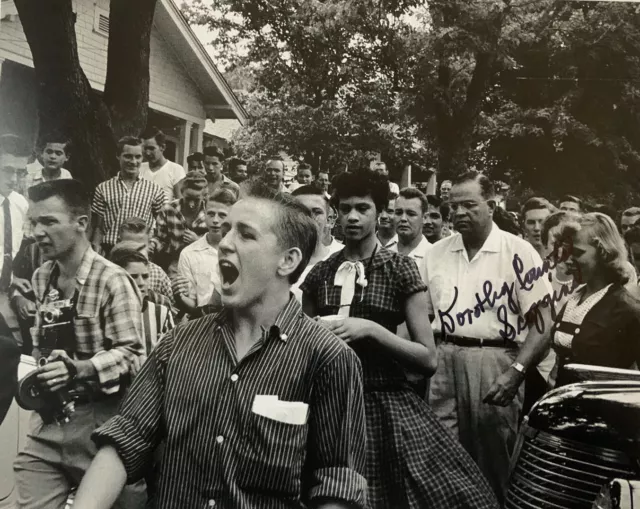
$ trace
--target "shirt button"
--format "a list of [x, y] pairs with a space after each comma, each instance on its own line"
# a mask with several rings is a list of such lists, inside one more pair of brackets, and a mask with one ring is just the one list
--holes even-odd
[[280, 335], [280, 339], [284, 341], [286, 341], [288, 338], [287, 334], [284, 334], [284, 333]]
[[224, 440], [224, 437], [221, 435], [216, 437], [216, 440], [218, 444], [222, 444]]
[[230, 378], [232, 382], [236, 382], [239, 378], [237, 374], [232, 374]]
[[575, 329], [574, 335], [575, 335], [579, 334], [580, 330], [580, 328], [579, 327]]
[[215, 500], [211, 499], [210, 499], [207, 504], [208, 507], [211, 508], [215, 507], [216, 505], [216, 504]]

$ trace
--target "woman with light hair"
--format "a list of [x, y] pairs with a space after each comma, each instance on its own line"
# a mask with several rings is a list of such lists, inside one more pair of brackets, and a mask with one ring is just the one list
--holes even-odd
[[556, 387], [575, 382], [564, 368], [567, 364], [575, 363], [625, 369], [637, 368], [640, 358], [640, 302], [624, 287], [629, 281], [629, 266], [626, 246], [612, 219], [601, 213], [589, 213], [563, 222], [559, 237], [567, 250], [567, 272], [575, 278], [571, 293], [552, 326], [550, 339], [558, 357], [558, 370]]

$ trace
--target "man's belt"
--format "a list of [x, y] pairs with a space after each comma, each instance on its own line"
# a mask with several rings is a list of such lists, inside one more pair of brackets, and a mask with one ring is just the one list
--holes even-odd
[[514, 341], [506, 340], [502, 338], [494, 339], [475, 338], [463, 336], [458, 336], [443, 334], [438, 337], [444, 343], [449, 343], [463, 347], [483, 347], [506, 348], [517, 348], [518, 345]]

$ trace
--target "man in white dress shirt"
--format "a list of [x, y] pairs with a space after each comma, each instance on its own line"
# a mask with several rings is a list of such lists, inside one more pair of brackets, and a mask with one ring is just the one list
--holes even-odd
[[163, 189], [167, 197], [167, 201], [170, 202], [181, 197], [179, 183], [186, 175], [184, 168], [180, 165], [169, 160], [163, 155], [166, 148], [166, 137], [164, 133], [157, 129], [151, 129], [142, 134], [143, 144], [143, 150], [145, 161], [140, 168], [140, 177], [153, 182]]
[[344, 245], [333, 239], [329, 245], [325, 245], [322, 241], [322, 236], [326, 228], [331, 207], [329, 201], [325, 196], [322, 187], [318, 185], [311, 184], [297, 188], [292, 194], [311, 214], [318, 227], [318, 239], [316, 248], [305, 269], [296, 282], [291, 287], [292, 292], [301, 304], [302, 302], [302, 292], [299, 288], [310, 271], [316, 264], [327, 259], [334, 253], [343, 249]]
[[388, 199], [387, 207], [380, 212], [378, 219], [378, 226], [376, 234], [379, 245], [391, 251], [397, 251], [398, 237], [396, 232], [395, 211], [395, 201], [397, 197], [397, 194], [390, 193]]
[[430, 401], [433, 409], [443, 423], [459, 436], [460, 441], [474, 459], [492, 486], [499, 500], [503, 501], [507, 482], [509, 459], [515, 443], [523, 393], [521, 385], [529, 365], [523, 365], [522, 354], [544, 338], [552, 324], [548, 301], [551, 290], [546, 274], [535, 279], [536, 269], [544, 268], [541, 257], [527, 241], [499, 229], [492, 220], [495, 205], [493, 184], [487, 177], [477, 172], [469, 172], [455, 179], [449, 199], [454, 226], [457, 233], [434, 244], [426, 255], [426, 274], [434, 332], [438, 340], [438, 370], [431, 380]]
[[209, 232], [197, 241], [184, 248], [180, 254], [178, 265], [178, 276], [174, 279], [173, 288], [175, 298], [179, 307], [193, 317], [199, 316], [200, 312], [208, 306], [216, 306], [220, 301], [221, 284], [218, 266], [218, 247], [223, 235], [222, 226], [228, 215], [230, 209], [237, 199], [234, 190], [227, 188], [220, 188], [209, 197], [206, 204], [206, 222]]
[[428, 211], [428, 204], [426, 196], [416, 188], [405, 188], [400, 191], [399, 197], [395, 200], [395, 221], [398, 238], [397, 251], [401, 254], [407, 255], [415, 261], [423, 280], [426, 280], [425, 265], [425, 260], [426, 254], [431, 247], [431, 245], [423, 234], [423, 226], [425, 217]]
[[[382, 161], [374, 161], [376, 160], [370, 162], [370, 169], [388, 178], [389, 178], [389, 174], [386, 163]], [[399, 193], [399, 186], [395, 183], [389, 180], [389, 190], [391, 194], [398, 195]]]
[[0, 287], [0, 313], [14, 334], [18, 327], [17, 319], [11, 308], [9, 298], [9, 291], [12, 281], [12, 269], [13, 261], [20, 247], [23, 237], [23, 228], [27, 219], [28, 205], [27, 199], [15, 191], [18, 173], [25, 170], [30, 150], [27, 144], [18, 137], [11, 135], [2, 135], [0, 139]]

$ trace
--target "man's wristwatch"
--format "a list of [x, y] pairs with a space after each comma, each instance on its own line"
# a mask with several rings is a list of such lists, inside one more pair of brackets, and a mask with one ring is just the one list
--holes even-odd
[[510, 367], [514, 368], [517, 371], [522, 375], [525, 375], [526, 370], [524, 366], [520, 363], [516, 362], [513, 362]]

